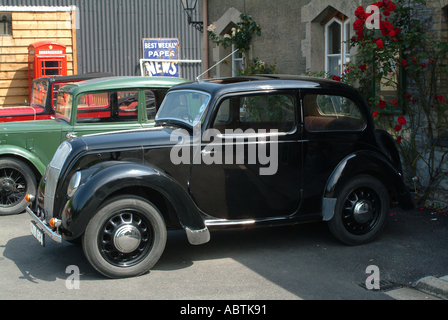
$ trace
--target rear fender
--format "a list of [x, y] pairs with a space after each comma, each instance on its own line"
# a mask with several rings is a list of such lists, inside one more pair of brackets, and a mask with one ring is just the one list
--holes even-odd
[[124, 188], [133, 187], [148, 187], [162, 194], [173, 206], [176, 211], [179, 222], [186, 231], [190, 243], [195, 244], [202, 244], [209, 241], [209, 233], [207, 228], [198, 209], [182, 186], [171, 177], [156, 169], [132, 163], [117, 163], [116, 165], [108, 166], [97, 170], [84, 181], [85, 177], [82, 178], [81, 185], [73, 197], [66, 204], [61, 217], [64, 226], [68, 232], [67, 238], [76, 238], [82, 235], [86, 228], [89, 222], [99, 209], [105, 199], [114, 193]]
[[323, 200], [323, 221], [330, 221], [333, 217], [337, 199], [341, 190], [349, 180], [360, 174], [369, 174], [379, 178], [386, 187], [391, 187], [393, 190], [400, 207], [405, 210], [410, 210], [416, 207], [406, 185], [404, 183], [401, 175], [390, 161], [383, 156], [371, 151], [366, 151], [353, 154], [342, 160], [333, 172], [328, 181], [325, 190]]

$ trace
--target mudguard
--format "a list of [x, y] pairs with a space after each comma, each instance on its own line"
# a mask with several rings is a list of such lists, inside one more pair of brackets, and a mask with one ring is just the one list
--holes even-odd
[[394, 166], [389, 159], [377, 153], [369, 151], [362, 151], [351, 155], [342, 160], [333, 172], [328, 181], [325, 189], [323, 203], [323, 221], [330, 221], [334, 215], [334, 210], [338, 196], [340, 191], [346, 183], [354, 177], [360, 174], [368, 174], [380, 177], [382, 181], [392, 187], [395, 192], [397, 202], [403, 210], [412, 210], [415, 205], [407, 187], [404, 182], [401, 175]]
[[89, 176], [87, 180], [83, 182], [73, 197], [66, 204], [61, 218], [64, 226], [68, 232], [68, 238], [74, 239], [82, 235], [92, 217], [94, 216], [105, 199], [110, 195], [117, 191], [126, 187], [149, 187], [161, 193], [171, 202], [177, 213], [179, 222], [186, 231], [190, 243], [195, 244], [202, 244], [208, 242], [210, 238], [208, 230], [198, 209], [185, 190], [180, 184], [169, 176], [155, 168], [148, 167], [133, 163], [116, 162], [118, 163], [97, 169], [95, 173]]
[[23, 148], [18, 147], [10, 145], [2, 145], [4, 146], [0, 146], [0, 157], [5, 157], [13, 155], [14, 156], [21, 158], [27, 162], [29, 162], [38, 170], [41, 175], [43, 175], [46, 169], [46, 165], [33, 153]]

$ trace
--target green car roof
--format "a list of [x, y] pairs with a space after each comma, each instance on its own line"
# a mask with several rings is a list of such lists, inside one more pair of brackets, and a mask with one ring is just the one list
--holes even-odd
[[163, 77], [111, 77], [109, 78], [99, 78], [76, 83], [65, 85], [58, 90], [60, 91], [70, 93], [75, 96], [83, 93], [95, 91], [104, 91], [120, 89], [121, 90], [134, 90], [137, 88], [143, 88], [147, 87], [154, 88], [166, 88], [168, 89], [175, 85], [187, 82], [189, 81], [181, 78]]

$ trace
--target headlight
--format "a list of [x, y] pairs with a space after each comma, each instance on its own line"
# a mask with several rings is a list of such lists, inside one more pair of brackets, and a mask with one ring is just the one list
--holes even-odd
[[78, 172], [74, 174], [69, 183], [67, 191], [67, 194], [70, 198], [73, 197], [80, 185], [81, 181], [81, 176], [82, 176], [80, 172]]

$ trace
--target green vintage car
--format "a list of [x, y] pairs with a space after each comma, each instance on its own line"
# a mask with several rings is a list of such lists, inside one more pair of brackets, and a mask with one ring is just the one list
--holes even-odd
[[0, 124], [0, 215], [8, 215], [22, 213], [27, 205], [24, 197], [28, 194], [35, 194], [37, 182], [43, 175], [46, 167], [62, 142], [73, 137], [104, 132], [124, 130], [140, 129], [154, 126], [155, 115], [164, 98], [167, 91], [171, 86], [188, 81], [184, 79], [164, 77], [115, 77], [95, 79], [63, 86], [59, 91], [57, 101], [55, 120], [25, 121]]

